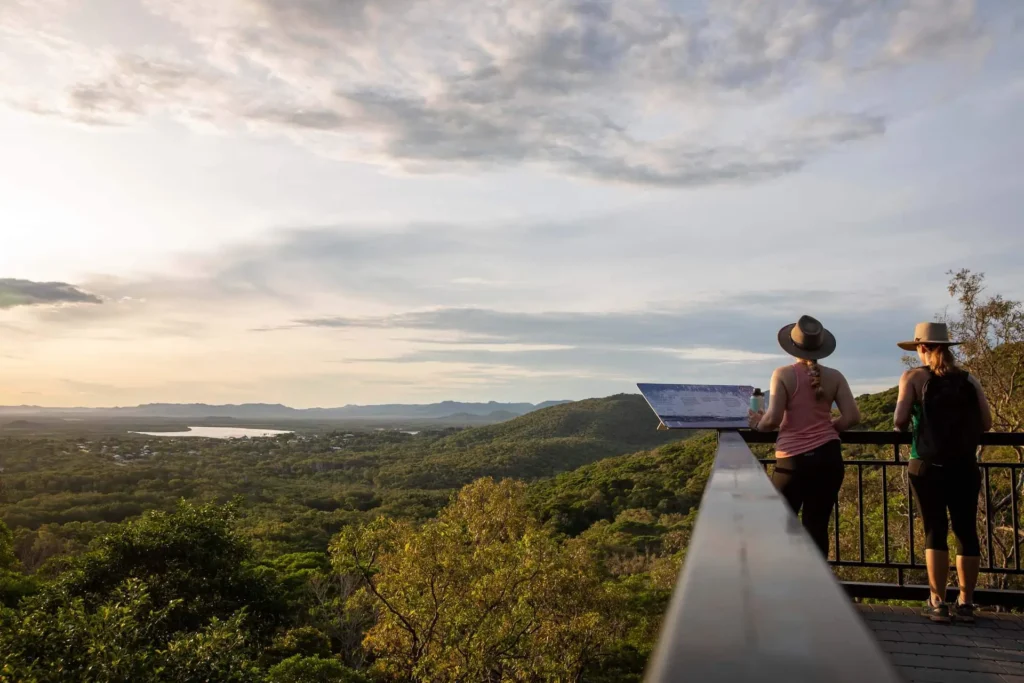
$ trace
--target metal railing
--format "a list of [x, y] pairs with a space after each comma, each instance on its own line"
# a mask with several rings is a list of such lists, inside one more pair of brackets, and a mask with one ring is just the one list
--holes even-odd
[[[926, 569], [915, 533], [915, 506], [911, 501], [909, 477], [901, 475], [898, 483], [904, 509], [899, 515], [907, 521], [899, 520], [900, 534], [906, 534], [907, 547], [904, 560], [894, 559], [891, 528], [894, 520], [890, 507], [890, 496], [893, 492], [889, 472], [892, 467], [903, 474], [909, 461], [901, 456], [901, 447], [910, 443], [910, 434], [895, 432], [852, 432], [841, 434], [843, 445], [892, 446], [892, 458], [865, 458], [843, 459], [848, 472], [856, 469], [856, 545], [854, 557], [843, 557], [840, 529], [844, 521], [838, 495], [832, 522], [831, 565], [835, 567], [892, 570], [896, 582], [858, 581], [844, 580], [843, 584], [850, 596], [883, 599], [925, 599], [928, 594], [927, 585], [908, 583], [908, 572]], [[1010, 577], [1024, 577], [1020, 554], [1021, 541], [1019, 492], [1024, 474], [1024, 462], [979, 462], [983, 477], [979, 520], [983, 554], [981, 574], [1000, 578], [982, 582], [975, 592], [975, 600], [982, 604], [1024, 608], [1024, 581], [1013, 582]], [[866, 554], [865, 509], [865, 472], [880, 471], [881, 507], [881, 559], [869, 559]], [[994, 550], [994, 513], [1003, 513], [1008, 506], [1010, 537], [1004, 546], [1002, 567], [996, 564]], [[987, 447], [1024, 446], [1024, 433], [985, 433], [981, 444]], [[739, 432], [748, 444], [774, 444], [776, 433]], [[1006, 491], [999, 500], [993, 500], [993, 482], [997, 472], [1008, 473]], [[1018, 583], [1019, 590], [985, 586], [984, 583], [994, 584]], [[760, 458], [765, 470], [775, 463], [774, 458]]]
[[706, 488], [688, 550], [645, 680], [649, 683], [692, 681], [711, 683], [741, 681], [873, 682], [894, 683], [901, 679], [858, 614], [815, 545], [768, 478], [739, 433], [721, 433], [714, 466]]

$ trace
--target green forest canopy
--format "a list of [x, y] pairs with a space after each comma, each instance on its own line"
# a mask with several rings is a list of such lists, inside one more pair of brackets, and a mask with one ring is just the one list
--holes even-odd
[[[97, 680], [638, 680], [679, 567], [711, 463], [714, 436], [657, 432], [657, 420], [640, 396], [621, 395], [552, 407], [496, 426], [410, 435], [379, 431], [282, 436], [269, 439], [226, 441], [139, 437], [8, 436], [0, 440], [4, 471], [0, 573], [6, 619], [1, 671], [17, 680], [66, 680], [92, 670]], [[869, 417], [884, 420], [892, 401], [872, 396], [861, 401]], [[424, 603], [424, 584], [444, 590]]]

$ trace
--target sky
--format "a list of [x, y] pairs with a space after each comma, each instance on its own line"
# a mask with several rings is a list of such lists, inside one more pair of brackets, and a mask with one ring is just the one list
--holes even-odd
[[948, 271], [963, 268], [985, 273], [989, 291], [1024, 299], [1024, 165], [1024, 3], [1014, 0], [517, 0], [2, 0], [0, 9], [0, 405], [103, 406], [159, 402], [272, 402], [301, 407], [398, 402], [575, 399], [635, 390], [636, 382], [767, 383], [773, 367], [789, 362], [776, 343], [777, 329], [807, 313], [820, 319], [839, 339], [831, 364], [861, 393], [894, 385], [902, 366], [895, 343], [949, 307]]

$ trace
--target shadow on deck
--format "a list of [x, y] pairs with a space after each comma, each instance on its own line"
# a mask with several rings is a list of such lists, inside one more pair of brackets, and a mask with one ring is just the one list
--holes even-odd
[[920, 615], [917, 608], [859, 604], [858, 610], [901, 675], [907, 682], [948, 683], [1024, 683], [1024, 616], [979, 612], [975, 624], [933, 624]]

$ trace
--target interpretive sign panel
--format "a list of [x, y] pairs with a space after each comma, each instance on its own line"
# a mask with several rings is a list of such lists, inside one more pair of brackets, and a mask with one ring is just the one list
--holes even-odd
[[664, 384], [637, 384], [638, 388], [661, 421], [664, 429], [739, 429], [748, 427], [748, 413], [753, 386], [731, 385]]

